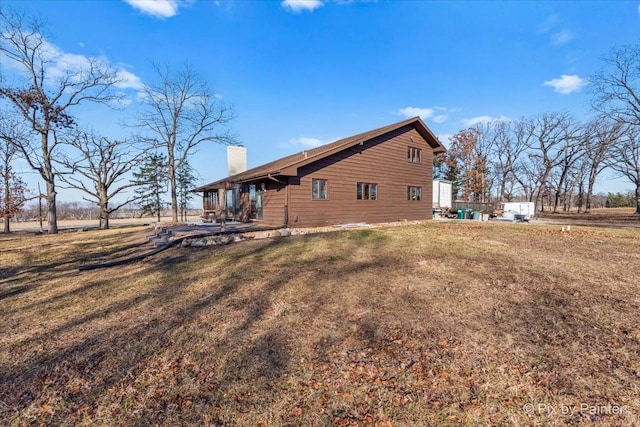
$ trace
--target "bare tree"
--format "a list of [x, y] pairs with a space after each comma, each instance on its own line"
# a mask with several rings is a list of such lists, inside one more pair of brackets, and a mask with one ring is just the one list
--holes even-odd
[[635, 185], [636, 213], [640, 215], [640, 127], [636, 126], [628, 126], [625, 133], [613, 145], [611, 151], [611, 156], [608, 161], [608, 166], [616, 172], [627, 179]]
[[615, 121], [605, 116], [601, 116], [593, 119], [586, 125], [585, 132], [585, 136], [583, 141], [587, 162], [588, 162], [586, 170], [588, 174], [585, 204], [585, 213], [590, 213], [592, 205], [593, 190], [597, 176], [608, 166], [606, 160], [611, 154], [611, 149], [622, 135], [626, 127], [622, 122]]
[[[530, 202], [535, 202], [538, 195], [544, 192], [542, 183], [541, 182], [545, 169], [543, 160], [541, 155], [533, 151], [528, 151], [517, 161], [514, 176], [515, 178], [522, 188], [524, 193], [525, 199]], [[536, 208], [540, 208], [539, 204]]]
[[[591, 78], [592, 101], [595, 109], [616, 122], [623, 123], [628, 127], [623, 137], [614, 144], [608, 164], [613, 170], [630, 180], [636, 187], [636, 200], [640, 201], [640, 92], [640, 46], [624, 46], [619, 48], [615, 48], [603, 59], [604, 67]], [[637, 213], [640, 214], [640, 203], [637, 203]]]
[[491, 136], [491, 123], [480, 123], [475, 126], [477, 133], [477, 140], [474, 152], [476, 159], [476, 170], [472, 181], [474, 184], [476, 194], [480, 196], [476, 198], [482, 202], [488, 202], [490, 198], [491, 193], [494, 182], [494, 174], [491, 168], [490, 160], [491, 154], [493, 150], [494, 140]]
[[594, 108], [598, 111], [616, 121], [620, 121], [632, 126], [640, 126], [640, 46], [624, 46], [612, 49], [608, 55], [603, 58], [604, 67], [591, 78], [590, 90], [593, 96], [592, 101]]
[[26, 184], [17, 174], [13, 168], [13, 163], [17, 157], [17, 147], [12, 143], [25, 137], [25, 130], [20, 124], [8, 118], [9, 117], [6, 113], [2, 112], [2, 118], [0, 118], [0, 215], [4, 220], [4, 233], [10, 233], [10, 222], [11, 218], [19, 213], [23, 204], [27, 201], [27, 188]]
[[585, 197], [586, 197], [585, 187], [585, 183], [588, 179], [590, 163], [590, 159], [586, 156], [584, 156], [577, 161], [576, 172], [574, 178], [574, 192], [577, 187], [577, 198], [576, 202], [577, 206], [577, 212], [582, 213], [586, 203]]
[[75, 149], [79, 155], [75, 160], [66, 155], [55, 162], [67, 169], [66, 172], [58, 172], [59, 179], [72, 188], [82, 191], [91, 198], [82, 198], [99, 206], [99, 229], [109, 229], [109, 215], [133, 200], [134, 196], [127, 197], [117, 205], [109, 206], [116, 196], [123, 195], [126, 190], [138, 184], [129, 181], [123, 182], [126, 175], [141, 164], [144, 155], [143, 151], [139, 150], [129, 141], [113, 140], [97, 135], [92, 132], [76, 132], [64, 142]]
[[577, 172], [574, 167], [578, 161], [584, 154], [584, 144], [582, 144], [577, 134], [566, 138], [563, 142], [563, 146], [560, 152], [560, 157], [557, 165], [558, 169], [558, 177], [557, 184], [555, 188], [555, 195], [553, 208], [553, 212], [557, 213], [561, 200], [565, 200], [564, 206], [564, 210], [568, 210], [566, 200], [571, 198], [571, 189], [575, 182], [575, 176]]
[[190, 155], [194, 154], [200, 144], [207, 142], [230, 144], [234, 141], [228, 130], [228, 125], [233, 117], [233, 110], [222, 101], [192, 69], [185, 65], [181, 71], [172, 73], [165, 69], [155, 66], [160, 83], [146, 87], [144, 101], [149, 108], [138, 117], [137, 126], [148, 132], [148, 140], [163, 151], [167, 157], [167, 175], [169, 183], [172, 213], [172, 221], [178, 222], [177, 171], [187, 162]]
[[0, 86], [0, 97], [6, 99], [31, 127], [39, 140], [18, 141], [14, 143], [31, 167], [39, 173], [46, 185], [48, 216], [48, 233], [57, 233], [56, 192], [56, 176], [53, 166], [53, 161], [58, 143], [58, 130], [74, 126], [74, 120], [69, 111], [73, 107], [86, 102], [108, 103], [118, 98], [110, 92], [111, 87], [118, 82], [117, 74], [96, 58], [89, 58], [82, 64], [62, 71], [51, 66], [59, 53], [55, 47], [48, 42], [43, 32], [44, 28], [42, 20], [29, 18], [22, 12], [0, 9], [0, 53], [10, 65], [20, 71], [12, 77], [12, 84]]
[[529, 142], [527, 138], [531, 138], [531, 133], [527, 133], [524, 128], [526, 121], [522, 119], [514, 122], [498, 121], [488, 124], [488, 137], [492, 139], [492, 144], [491, 157], [496, 176], [499, 184], [499, 191], [498, 196], [500, 201], [511, 201], [513, 194], [513, 185], [509, 185], [515, 181], [516, 168], [519, 160], [522, 154], [525, 150]]
[[534, 194], [535, 203], [540, 206], [540, 210], [544, 212], [543, 196], [548, 195], [549, 185], [549, 178], [552, 171], [565, 160], [565, 148], [569, 145], [573, 143], [576, 136], [577, 128], [573, 123], [572, 119], [565, 113], [545, 113], [532, 118], [532, 128], [533, 136], [530, 147], [541, 160], [542, 168], [538, 187]]

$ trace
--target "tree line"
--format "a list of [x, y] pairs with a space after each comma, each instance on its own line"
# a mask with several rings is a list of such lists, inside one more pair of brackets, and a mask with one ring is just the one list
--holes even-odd
[[[209, 142], [225, 144], [235, 143], [229, 129], [234, 109], [222, 101], [188, 65], [176, 71], [154, 64], [156, 81], [140, 88], [141, 107], [126, 126], [131, 129], [131, 137], [123, 139], [110, 138], [80, 124], [73, 113], [86, 104], [99, 104], [112, 109], [125, 101], [120, 87], [126, 79], [101, 58], [92, 57], [61, 72], [51, 70], [56, 50], [45, 35], [47, 30], [41, 19], [29, 16], [19, 10], [0, 9], [0, 53], [3, 57], [3, 68], [12, 70], [0, 79], [0, 188], [3, 194], [0, 212], [5, 219], [5, 232], [9, 231], [9, 218], [28, 200], [24, 183], [10, 166], [20, 157], [40, 176], [45, 185], [44, 194], [49, 234], [57, 234], [57, 187], [61, 185], [81, 191], [87, 200], [99, 206], [100, 229], [109, 228], [109, 215], [133, 200], [139, 200], [146, 211], [154, 215], [162, 209], [161, 195], [168, 190], [172, 217], [175, 223], [184, 213], [196, 175], [189, 163], [189, 158], [201, 144]], [[130, 196], [115, 205], [114, 200], [125, 195]], [[133, 173], [134, 179], [126, 179]]]
[[450, 148], [447, 153], [437, 156], [434, 162], [435, 176], [453, 181], [453, 193], [463, 200], [485, 202], [491, 199], [501, 201], [525, 200], [535, 203], [538, 210], [567, 211], [577, 207], [578, 212], [589, 213], [593, 206], [595, 181], [606, 168], [635, 185], [633, 205], [640, 215], [640, 48], [631, 46], [613, 49], [603, 60], [603, 68], [590, 79], [593, 118], [581, 122], [565, 112], [553, 112], [512, 120], [495, 120], [462, 130], [450, 138]]
[[486, 202], [490, 199], [509, 202], [518, 199], [536, 203], [540, 210], [567, 211], [577, 206], [578, 212], [591, 212], [595, 181], [606, 167], [617, 168], [620, 162], [615, 155], [616, 145], [624, 143], [629, 136], [626, 126], [605, 117], [597, 117], [585, 123], [576, 120], [566, 113], [544, 113], [539, 115], [507, 121], [495, 121], [476, 125], [472, 128], [461, 131], [452, 137], [450, 149], [439, 161], [439, 173], [456, 184], [455, 189], [463, 200]]

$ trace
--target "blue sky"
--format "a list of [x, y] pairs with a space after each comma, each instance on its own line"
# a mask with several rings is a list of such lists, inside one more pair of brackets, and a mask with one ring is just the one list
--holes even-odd
[[[616, 45], [637, 44], [640, 39], [640, 1], [475, 1], [239, 0], [74, 0], [2, 0], [2, 5], [16, 7], [46, 18], [52, 35], [50, 42], [71, 61], [100, 55], [128, 78], [122, 89], [130, 95], [130, 104], [116, 112], [96, 106], [74, 110], [81, 123], [112, 137], [128, 137], [130, 130], [120, 124], [140, 107], [134, 92], [154, 80], [152, 62], [178, 69], [186, 62], [226, 101], [236, 107], [232, 130], [247, 148], [249, 168], [319, 144], [419, 115], [447, 146], [449, 136], [477, 122], [494, 118], [515, 118], [551, 111], [567, 111], [579, 119], [589, 116], [588, 78], [601, 66], [600, 58]], [[191, 162], [206, 183], [226, 176], [226, 149], [218, 144], [203, 147]], [[600, 179], [599, 191], [622, 191], [632, 187], [623, 181]], [[73, 194], [63, 192], [60, 198], [69, 200]]]

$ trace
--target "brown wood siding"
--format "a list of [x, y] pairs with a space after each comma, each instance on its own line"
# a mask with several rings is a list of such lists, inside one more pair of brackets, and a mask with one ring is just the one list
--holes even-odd
[[265, 225], [279, 226], [285, 224], [285, 216], [286, 192], [287, 190], [285, 185], [273, 181], [265, 182], [266, 189], [263, 193], [263, 216], [262, 223]]
[[[401, 128], [308, 165], [301, 167], [297, 179], [290, 180], [289, 193], [289, 225], [295, 227], [362, 222], [374, 223], [403, 220], [431, 219], [432, 211], [433, 149], [411, 125]], [[377, 200], [356, 200], [356, 186], [357, 182], [373, 183], [377, 184]], [[327, 200], [311, 200], [311, 179], [326, 179], [328, 183]], [[407, 160], [407, 146], [421, 148], [421, 163], [412, 163]], [[407, 186], [421, 187], [421, 201], [407, 201]]]

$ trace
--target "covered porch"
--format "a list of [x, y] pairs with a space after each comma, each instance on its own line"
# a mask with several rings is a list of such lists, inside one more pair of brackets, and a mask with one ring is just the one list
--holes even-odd
[[191, 191], [203, 193], [203, 206], [201, 218], [203, 222], [218, 223], [224, 223], [228, 221], [247, 222], [263, 220], [263, 202], [264, 184], [253, 184], [224, 182], [214, 185], [210, 185], [197, 188]]

